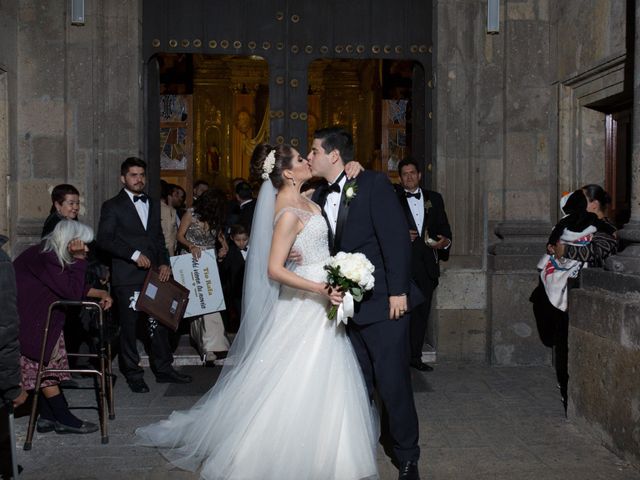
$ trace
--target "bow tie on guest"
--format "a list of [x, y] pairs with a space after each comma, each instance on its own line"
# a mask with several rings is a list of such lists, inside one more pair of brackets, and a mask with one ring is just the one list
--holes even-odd
[[134, 203], [139, 201], [139, 200], [143, 202], [144, 203], [146, 203], [148, 199], [148, 197], [146, 194], [143, 194], [139, 195], [134, 195], [133, 198]]
[[411, 198], [412, 197], [418, 199], [416, 200], [420, 200], [421, 198], [421, 193], [419, 189], [417, 192], [413, 193], [406, 191], [405, 190], [405, 195], [407, 198]]

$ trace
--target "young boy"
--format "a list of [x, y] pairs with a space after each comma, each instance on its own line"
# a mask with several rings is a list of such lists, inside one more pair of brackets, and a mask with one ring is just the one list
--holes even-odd
[[223, 288], [230, 321], [229, 330], [233, 332], [237, 331], [241, 316], [242, 294], [245, 264], [247, 256], [248, 248], [249, 236], [245, 227], [239, 224], [235, 224], [230, 227], [230, 234], [229, 251], [220, 266], [223, 280]]

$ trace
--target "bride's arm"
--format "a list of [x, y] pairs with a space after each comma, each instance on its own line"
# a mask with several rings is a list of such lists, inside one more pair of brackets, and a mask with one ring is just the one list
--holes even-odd
[[339, 291], [330, 287], [325, 283], [316, 282], [303, 278], [288, 270], [284, 266], [297, 235], [301, 230], [303, 226], [296, 215], [291, 212], [285, 212], [275, 225], [274, 230], [269, 258], [268, 272], [269, 278], [279, 283], [286, 285], [290, 287], [323, 295], [330, 299], [333, 304], [340, 304], [342, 296]]

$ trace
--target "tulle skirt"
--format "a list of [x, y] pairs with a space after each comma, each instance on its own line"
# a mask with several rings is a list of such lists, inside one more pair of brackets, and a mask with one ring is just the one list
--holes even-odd
[[316, 480], [354, 480], [378, 478], [375, 455], [378, 436], [378, 424], [375, 412], [371, 406], [358, 362], [343, 325], [338, 327], [327, 319], [327, 304], [325, 298], [283, 287], [276, 307], [275, 318], [271, 326], [244, 358], [232, 360], [237, 362], [191, 410], [173, 412], [167, 420], [138, 429], [139, 444], [160, 447], [162, 453], [175, 467], [200, 472], [203, 479]]

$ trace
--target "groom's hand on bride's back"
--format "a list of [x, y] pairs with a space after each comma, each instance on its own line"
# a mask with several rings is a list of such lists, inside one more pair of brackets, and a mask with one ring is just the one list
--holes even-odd
[[295, 249], [291, 249], [287, 258], [287, 261], [295, 263], [299, 265], [302, 263], [302, 259], [303, 259], [302, 255], [299, 251]]

